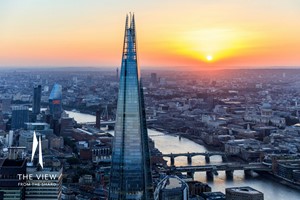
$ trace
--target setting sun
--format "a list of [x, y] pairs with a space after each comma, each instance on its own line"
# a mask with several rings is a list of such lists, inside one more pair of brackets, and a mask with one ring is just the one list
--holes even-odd
[[213, 57], [211, 55], [207, 55], [206, 57], [207, 61], [209, 61], [213, 60]]

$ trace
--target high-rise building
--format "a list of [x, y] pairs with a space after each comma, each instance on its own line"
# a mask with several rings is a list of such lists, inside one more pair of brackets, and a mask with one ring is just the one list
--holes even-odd
[[155, 73], [151, 73], [151, 83], [152, 85], [156, 85], [158, 81], [157, 80], [157, 74]]
[[101, 125], [101, 114], [100, 110], [97, 110], [96, 113], [96, 123], [95, 127], [99, 129], [100, 129]]
[[34, 87], [33, 100], [33, 104], [32, 111], [34, 115], [36, 115], [40, 113], [41, 103], [41, 85], [36, 86], [38, 87]]
[[29, 111], [27, 106], [12, 106], [12, 117], [11, 126], [13, 130], [17, 129], [24, 128], [26, 127], [25, 123], [28, 122], [29, 122]]
[[248, 200], [264, 200], [264, 196], [263, 193], [250, 187], [246, 186], [247, 187], [238, 187], [226, 188], [226, 200], [241, 200], [239, 199]]
[[171, 176], [167, 176], [159, 182], [156, 188], [154, 195], [154, 199], [157, 200], [163, 200], [167, 199], [178, 200], [188, 200], [189, 198], [189, 189], [187, 183], [182, 180], [178, 177], [173, 175], [169, 175]]
[[14, 134], [14, 131], [10, 130], [8, 136], [8, 147], [11, 147], [13, 143], [13, 139], [15, 138], [13, 138]]
[[52, 119], [56, 120], [60, 119], [62, 112], [62, 86], [58, 84], [54, 84], [54, 85], [50, 94], [49, 98], [49, 102], [50, 114], [52, 115]]
[[0, 159], [0, 199], [3, 200], [24, 200], [25, 198], [25, 187], [20, 183], [24, 182], [19, 179], [18, 174], [26, 174], [26, 160], [18, 160], [4, 159]]
[[119, 81], [119, 68], [117, 68], [116, 71], [116, 81]]
[[[122, 64], [120, 74], [120, 80], [117, 107], [115, 130], [115, 136], [113, 144], [113, 148], [111, 172], [109, 192], [109, 200], [138, 199], [144, 200], [149, 199], [153, 199], [153, 190], [149, 148], [148, 145], [148, 135], [147, 130], [143, 94], [140, 77], [139, 67], [137, 62], [136, 39], [135, 24], [134, 15], [129, 19], [126, 17]], [[130, 25], [128, 25], [128, 21], [130, 21]]]

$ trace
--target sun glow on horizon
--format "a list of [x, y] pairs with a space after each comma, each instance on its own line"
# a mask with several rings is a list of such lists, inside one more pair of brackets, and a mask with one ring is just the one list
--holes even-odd
[[221, 65], [226, 64], [234, 60], [238, 59], [242, 56], [250, 56], [256, 48], [255, 44], [261, 43], [266, 38], [265, 34], [258, 32], [236, 27], [218, 27], [216, 26], [207, 28], [190, 30], [180, 33], [177, 37], [173, 39], [172, 43], [177, 45], [174, 46], [178, 55], [181, 55], [194, 60], [201, 64], [201, 66], [205, 66], [208, 64], [213, 62], [216, 65]]
[[[242, 68], [246, 66], [260, 67], [271, 66], [300, 66], [300, 38], [300, 23], [299, 0], [273, 0], [272, 2], [265, 0], [256, 0], [239, 2], [238, 0], [203, 1], [195, 1], [188, 3], [177, 0], [173, 0], [171, 10], [169, 1], [147, 1], [147, 3], [133, 0], [129, 2], [117, 1], [95, 1], [79, 0], [75, 3], [71, 1], [63, 1], [44, 0], [42, 4], [39, 0], [32, 0], [28, 2], [23, 0], [7, 1], [0, 1], [0, 24], [1, 28], [0, 41], [0, 67], [5, 66], [71, 66], [75, 65], [90, 66], [116, 66], [120, 64], [120, 58], [123, 40], [125, 17], [126, 12], [134, 8], [136, 15], [137, 38], [138, 42], [138, 55], [141, 66], [158, 67], [168, 67], [187, 66], [191, 69], [206, 68], [226, 68], [231, 67]], [[56, 10], [55, 16], [52, 11]]]
[[212, 61], [213, 60], [213, 56], [211, 55], [207, 55], [206, 57], [207, 61]]

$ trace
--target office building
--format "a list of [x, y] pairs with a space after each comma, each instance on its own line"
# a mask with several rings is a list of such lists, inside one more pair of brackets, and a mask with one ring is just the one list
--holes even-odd
[[25, 123], [28, 122], [29, 122], [29, 111], [27, 106], [12, 106], [12, 117], [11, 126], [13, 130], [18, 129], [25, 128]]
[[[112, 162], [109, 192], [109, 200], [138, 199], [144, 200], [149, 199], [153, 199], [153, 193], [152, 178], [150, 160], [150, 154], [148, 144], [148, 135], [147, 130], [143, 94], [140, 78], [140, 74], [137, 60], [135, 24], [134, 15], [129, 20], [126, 16], [124, 45], [121, 70], [120, 73], [120, 80], [117, 107], [115, 130], [115, 136], [113, 144]], [[128, 25], [128, 21], [130, 21], [130, 25]]]
[[248, 187], [238, 187], [226, 188], [226, 200], [262, 200], [264, 199], [264, 197], [263, 193], [259, 191], [247, 186]]
[[95, 127], [99, 129], [100, 129], [101, 125], [101, 114], [100, 110], [97, 110], [96, 113], [96, 123]]
[[225, 194], [224, 194], [221, 192], [205, 192], [199, 195], [201, 196], [203, 200], [226, 200], [226, 198]]
[[25, 198], [25, 189], [22, 184], [18, 184], [23, 182], [23, 181], [19, 179], [18, 174], [26, 174], [26, 160], [16, 160], [4, 159], [0, 159], [0, 199], [3, 200], [24, 200]]
[[182, 180], [176, 176], [172, 176], [167, 176], [162, 180], [159, 182], [156, 188], [154, 195], [154, 199], [157, 200], [164, 200], [168, 199], [177, 200], [188, 200], [189, 194], [189, 189], [187, 183]]
[[52, 117], [52, 119], [56, 120], [60, 119], [62, 112], [63, 112], [62, 107], [62, 86], [58, 84], [54, 84], [54, 85], [50, 94], [49, 99], [49, 103], [50, 113]]
[[117, 68], [116, 71], [116, 81], [119, 81], [119, 68]]
[[33, 99], [33, 103], [32, 112], [35, 116], [36, 115], [40, 113], [41, 105], [41, 85], [36, 86], [38, 87], [34, 87]]

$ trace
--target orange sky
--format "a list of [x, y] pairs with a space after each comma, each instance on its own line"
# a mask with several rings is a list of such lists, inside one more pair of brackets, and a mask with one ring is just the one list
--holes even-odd
[[[185, 66], [189, 69], [195, 70], [202, 69], [252, 67], [286, 66], [291, 67], [300, 66], [300, 0], [253, 0], [249, 1], [231, 0], [166, 0], [162, 1], [154, 0], [148, 2], [136, 0], [99, 0], [2, 0], [0, 4], [0, 66], [4, 67], [11, 66], [107, 66], [120, 66], [124, 30], [125, 16], [129, 11], [134, 11], [136, 16], [139, 58], [140, 65], [150, 67], [170, 67]], [[212, 56], [212, 60], [207, 60], [208, 56]]]

